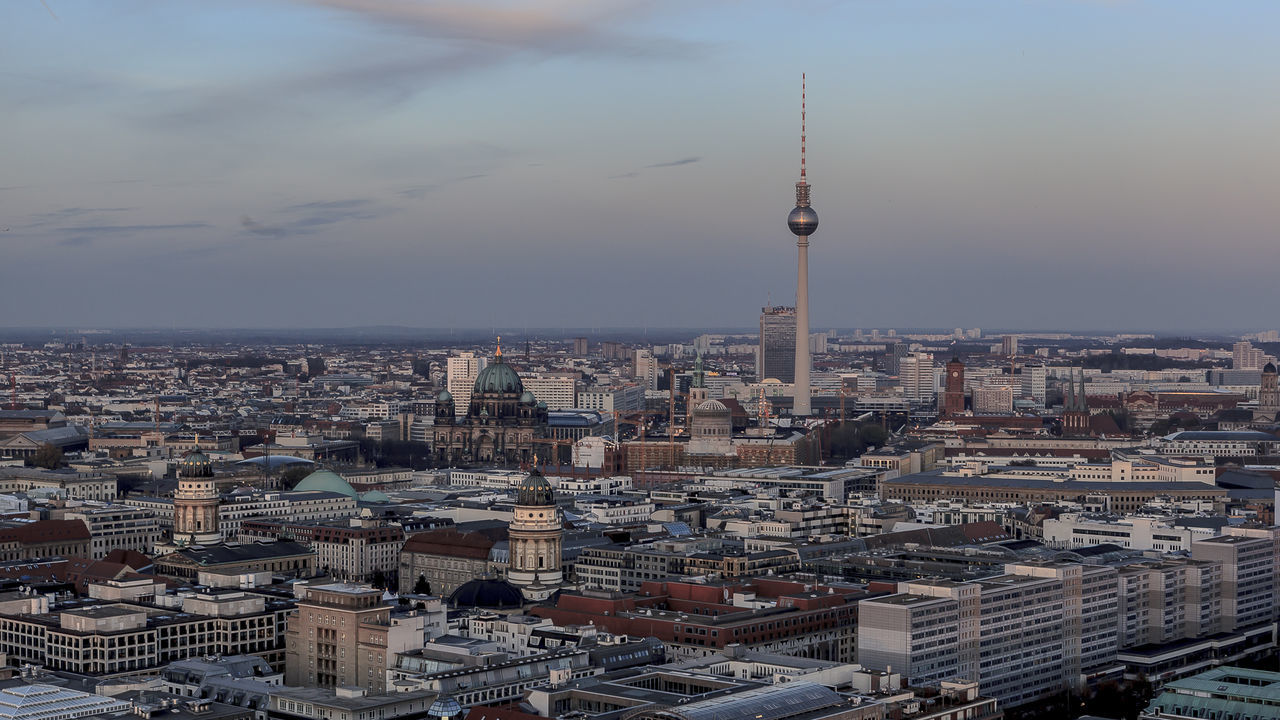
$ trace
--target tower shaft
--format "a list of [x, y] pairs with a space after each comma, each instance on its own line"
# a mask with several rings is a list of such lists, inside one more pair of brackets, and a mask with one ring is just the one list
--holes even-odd
[[811, 365], [809, 336], [808, 281], [808, 236], [799, 236], [797, 240], [798, 254], [798, 265], [796, 309], [795, 370], [795, 384], [793, 410], [793, 415], [804, 417], [812, 414], [811, 401], [810, 370]]

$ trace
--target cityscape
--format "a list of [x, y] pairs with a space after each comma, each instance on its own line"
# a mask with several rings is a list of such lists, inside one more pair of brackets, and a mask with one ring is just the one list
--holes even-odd
[[[1000, 2], [966, 9], [912, 1], [789, 8], [768, 4], [407, 0], [264, 0], [218, 4], [33, 0], [0, 33], [0, 92], [15, 118], [0, 198], [0, 720], [1076, 720], [1280, 720], [1280, 329], [1270, 292], [1277, 210], [1261, 188], [1280, 159], [1259, 131], [1278, 116], [1263, 75], [1280, 61], [1267, 33], [1271, 6], [1212, 14], [1184, 3]], [[1216, 96], [1220, 112], [1163, 113], [1199, 91]], [[858, 63], [877, 61], [904, 86], [863, 75]], [[905, 152], [887, 162], [866, 129]], [[1208, 66], [1241, 75], [1201, 87]], [[1108, 107], [1133, 113], [1090, 126]], [[1179, 35], [1176, 49], [1143, 28]]]

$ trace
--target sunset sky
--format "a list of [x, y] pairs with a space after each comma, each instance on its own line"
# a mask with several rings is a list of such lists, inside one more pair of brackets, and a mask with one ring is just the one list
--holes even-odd
[[808, 74], [808, 170], [821, 225], [810, 246], [812, 327], [1275, 330], [1276, 269], [1280, 262], [1280, 3], [1069, 0], [728, 2], [313, 0], [8, 0], [0, 31], [0, 326], [325, 327], [392, 324], [419, 327], [752, 326], [765, 302], [790, 303], [795, 291], [795, 243], [785, 225], [798, 172], [800, 75]]

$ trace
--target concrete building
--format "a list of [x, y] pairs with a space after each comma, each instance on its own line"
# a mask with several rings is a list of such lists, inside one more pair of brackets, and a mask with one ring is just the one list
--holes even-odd
[[1277, 531], [1273, 529], [1256, 531], [1253, 537], [1249, 536], [1250, 531], [1243, 528], [1227, 528], [1227, 535], [1194, 541], [1191, 550], [1193, 559], [1219, 563], [1222, 568], [1222, 630], [1229, 631], [1271, 623], [1276, 620], [1276, 565], [1280, 558], [1277, 554]]
[[576, 383], [574, 377], [562, 376], [522, 375], [521, 379], [525, 390], [532, 392], [536, 400], [546, 403], [550, 411], [577, 408]]
[[632, 371], [634, 379], [648, 391], [656, 391], [658, 387], [659, 368], [658, 361], [649, 350], [638, 349], [634, 351]]
[[1280, 673], [1229, 666], [1223, 666], [1164, 684], [1159, 693], [1139, 716], [1141, 720], [1181, 720], [1185, 718], [1212, 718], [1216, 720], [1271, 720], [1280, 716], [1276, 709], [1280, 704]]
[[425, 641], [423, 616], [392, 616], [390, 607], [381, 602], [382, 591], [367, 586], [336, 583], [307, 587], [305, 597], [288, 617], [285, 639], [285, 684], [292, 686], [328, 688], [343, 687], [361, 688], [370, 693], [386, 692], [387, 671], [394, 663], [396, 653], [422, 647]]
[[767, 306], [762, 309], [759, 322], [759, 333], [756, 362], [756, 378], [758, 383], [767, 379], [776, 379], [783, 383], [795, 383], [796, 335], [796, 311], [795, 307]]
[[904, 397], [914, 404], [933, 407], [936, 397], [936, 381], [933, 354], [924, 352], [910, 352], [900, 361], [899, 377]]
[[488, 364], [488, 359], [473, 352], [463, 352], [455, 356], [450, 356], [447, 361], [446, 387], [454, 399], [456, 411], [460, 414], [464, 414], [469, 406], [471, 394], [476, 377]]
[[1064, 513], [1055, 518], [1046, 518], [1043, 522], [1044, 542], [1051, 547], [1068, 548], [1086, 547], [1104, 543], [1111, 543], [1127, 549], [1150, 550], [1161, 552], [1190, 552], [1193, 541], [1217, 536], [1221, 526], [1207, 525], [1176, 524], [1176, 519], [1171, 517], [1137, 516], [1120, 516], [1097, 513]]
[[68, 520], [80, 520], [88, 527], [91, 538], [90, 559], [99, 560], [115, 549], [129, 550], [150, 556], [154, 547], [161, 539], [161, 531], [157, 518], [152, 511], [132, 506], [111, 504], [101, 505], [82, 505], [68, 510], [61, 516]]

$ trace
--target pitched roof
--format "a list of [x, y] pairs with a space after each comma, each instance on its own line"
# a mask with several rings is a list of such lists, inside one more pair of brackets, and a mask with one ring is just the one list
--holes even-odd
[[441, 528], [412, 535], [404, 544], [401, 552], [413, 552], [425, 554], [475, 559], [487, 559], [494, 544], [493, 540], [477, 532], [461, 533], [452, 528]]
[[89, 540], [91, 536], [87, 525], [82, 520], [43, 520], [17, 526], [0, 529], [0, 542], [15, 541], [25, 545], [74, 540]]

